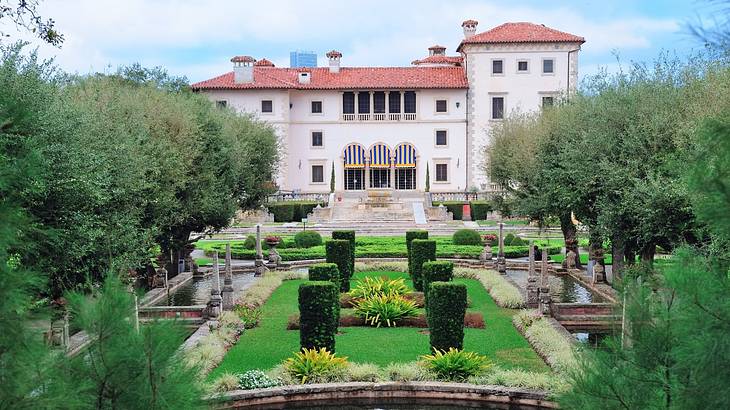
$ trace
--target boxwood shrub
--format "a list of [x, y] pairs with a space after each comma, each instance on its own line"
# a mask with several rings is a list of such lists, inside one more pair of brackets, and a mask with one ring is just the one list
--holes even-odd
[[453, 282], [434, 282], [429, 285], [430, 289], [428, 304], [429, 308], [428, 319], [431, 349], [446, 351], [450, 348], [463, 349], [464, 329], [464, 319], [467, 303], [467, 290], [465, 284]]
[[340, 274], [340, 292], [348, 292], [350, 288], [350, 279], [352, 275], [354, 266], [351, 263], [351, 243], [349, 240], [341, 239], [334, 239], [325, 242], [326, 256], [326, 263], [335, 263]]
[[411, 261], [411, 241], [414, 239], [428, 239], [428, 231], [422, 230], [415, 230], [411, 231], [406, 231], [406, 243], [408, 266], [408, 272], [410, 276], [412, 276]]
[[339, 231], [332, 231], [332, 239], [339, 240], [348, 240], [350, 243], [350, 270], [351, 274], [354, 273], [355, 254], [356, 250], [356, 245], [355, 230], [341, 230]]
[[430, 261], [423, 264], [422, 275], [423, 290], [427, 309], [428, 311], [429, 292], [431, 283], [439, 281], [440, 282], [450, 282], [453, 277], [453, 272], [454, 266], [452, 262], [446, 261]]
[[453, 235], [452, 240], [455, 245], [482, 245], [482, 240], [481, 235], [476, 230], [468, 229], [461, 229], [456, 231]]
[[463, 205], [467, 203], [463, 201], [443, 201], [441, 202], [433, 202], [433, 206], [438, 206], [442, 204], [447, 210], [451, 212], [454, 220], [461, 220], [463, 216]]
[[436, 240], [413, 239], [411, 242], [411, 252], [412, 256], [409, 271], [412, 271], [412, 277], [414, 289], [418, 291], [423, 291], [422, 271], [424, 262], [436, 260]]
[[320, 202], [308, 201], [284, 201], [282, 202], [272, 202], [264, 204], [268, 211], [273, 215], [276, 222], [299, 222], [301, 219], [306, 217]]
[[470, 201], [471, 207], [472, 219], [476, 221], [477, 220], [486, 220], [488, 216], [489, 212], [493, 211], [493, 205], [488, 201], [481, 200]]
[[515, 235], [511, 233], [509, 233], [505, 235], [503, 240], [504, 242], [504, 246], [512, 246], [512, 242], [515, 238]]
[[298, 297], [300, 316], [300, 342], [301, 348], [312, 349], [326, 348], [329, 352], [335, 352], [335, 338], [339, 321], [339, 308], [335, 309], [339, 302], [339, 291], [334, 283], [327, 281], [311, 281], [300, 284]]
[[299, 248], [310, 248], [310, 247], [322, 245], [323, 241], [321, 236], [318, 232], [309, 230], [311, 231], [302, 231], [295, 234], [294, 239], [295, 244]]
[[256, 243], [256, 239], [254, 235], [248, 235], [245, 240], [242, 246], [246, 249], [252, 250], [255, 249]]
[[339, 271], [335, 263], [320, 263], [309, 266], [309, 280], [314, 281], [330, 281], [337, 284], [339, 289], [340, 281], [340, 276]]

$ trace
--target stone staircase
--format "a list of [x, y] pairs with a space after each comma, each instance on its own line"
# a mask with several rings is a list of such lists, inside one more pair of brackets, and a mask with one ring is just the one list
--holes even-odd
[[425, 220], [430, 219], [425, 212], [427, 199], [424, 193], [389, 190], [370, 190], [362, 192], [344, 192], [335, 194], [328, 210], [317, 210], [309, 217], [314, 223], [339, 223], [346, 222], [353, 225], [359, 222], [390, 222], [407, 223], [411, 225], [416, 223], [425, 224]]

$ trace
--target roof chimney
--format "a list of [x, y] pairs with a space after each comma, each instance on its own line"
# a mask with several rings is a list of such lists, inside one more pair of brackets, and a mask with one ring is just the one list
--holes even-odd
[[468, 38], [476, 34], [476, 26], [478, 25], [478, 21], [470, 19], [469, 20], [465, 20], [462, 24], [462, 26], [464, 34], [464, 38]]
[[311, 81], [311, 77], [312, 73], [308, 71], [300, 71], [298, 74], [298, 82], [301, 84], [309, 84]]
[[249, 56], [236, 56], [230, 59], [234, 66], [233, 68], [234, 72], [234, 83], [237, 84], [250, 83], [254, 82], [254, 64], [256, 60]]
[[434, 45], [434, 46], [429, 47], [429, 56], [445, 56], [446, 47], [438, 45]]
[[340, 60], [343, 54], [338, 51], [333, 50], [325, 54], [329, 61], [329, 69], [330, 73], [339, 73], [340, 69]]

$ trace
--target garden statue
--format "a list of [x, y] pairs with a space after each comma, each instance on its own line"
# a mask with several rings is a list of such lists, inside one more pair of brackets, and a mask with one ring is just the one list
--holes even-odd
[[155, 278], [153, 282], [155, 288], [158, 287], [166, 287], [167, 285], [166, 281], [167, 277], [167, 270], [161, 265], [160, 267], [155, 270]]
[[261, 225], [257, 223], [256, 228], [256, 257], [254, 267], [255, 265], [255, 271], [254, 276], [259, 277], [263, 276], [267, 270], [266, 266], [264, 264], [261, 242]]
[[593, 284], [600, 283], [605, 283], [606, 281], [605, 269], [603, 265], [597, 261], [594, 266], [593, 270], [592, 281]]
[[504, 223], [500, 222], [499, 225], [499, 245], [497, 261], [497, 269], [500, 274], [506, 274], [506, 262], [504, 250]]
[[487, 242], [484, 247], [480, 255], [480, 261], [486, 264], [488, 262], [492, 260], [492, 251], [491, 246], [489, 242]]
[[537, 282], [537, 277], [535, 269], [535, 248], [534, 244], [532, 240], [530, 240], [529, 245], [529, 259], [527, 291], [527, 308], [537, 308], [539, 304], [539, 290]]
[[575, 252], [571, 249], [566, 253], [565, 264], [565, 268], [568, 269], [575, 269], [577, 266], [577, 256]]
[[281, 261], [281, 257], [276, 248], [281, 242], [281, 238], [277, 236], [267, 236], [265, 240], [269, 247], [268, 262], [275, 267], [279, 265]]
[[231, 251], [231, 247], [230, 242], [226, 243], [225, 268], [224, 285], [222, 291], [222, 310], [229, 310], [233, 308], [234, 304], [234, 299], [232, 281], [232, 270]]

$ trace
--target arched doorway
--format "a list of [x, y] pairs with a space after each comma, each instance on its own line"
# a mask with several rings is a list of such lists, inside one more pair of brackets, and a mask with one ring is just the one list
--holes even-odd
[[397, 146], [395, 151], [395, 188], [401, 190], [412, 190], [416, 189], [416, 162], [417, 160], [416, 151], [412, 144], [404, 143]]
[[391, 187], [390, 175], [391, 161], [391, 150], [386, 144], [380, 143], [376, 143], [369, 149], [369, 188], [382, 189]]
[[346, 146], [343, 153], [344, 163], [344, 190], [365, 190], [365, 150], [361, 145], [352, 143]]

